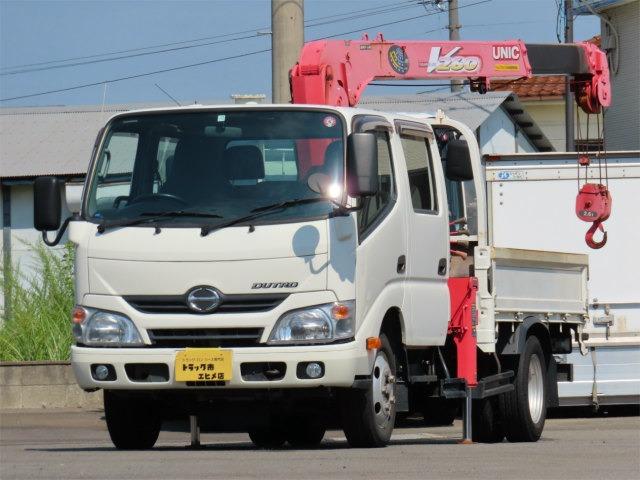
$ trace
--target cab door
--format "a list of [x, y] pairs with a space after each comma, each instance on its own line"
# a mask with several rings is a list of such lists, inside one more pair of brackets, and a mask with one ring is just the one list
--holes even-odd
[[405, 288], [409, 319], [405, 319], [406, 339], [408, 345], [422, 346], [427, 345], [441, 345], [445, 342], [450, 313], [449, 292], [447, 283], [449, 262], [449, 225], [443, 173], [439, 160], [434, 160], [431, 145], [434, 141], [432, 130], [424, 125], [407, 122], [398, 122], [396, 126], [400, 136], [400, 142], [406, 168], [403, 180], [409, 198], [406, 211], [408, 240]]

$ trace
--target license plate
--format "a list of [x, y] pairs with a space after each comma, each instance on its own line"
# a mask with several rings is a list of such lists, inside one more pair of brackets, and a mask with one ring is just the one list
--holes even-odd
[[232, 379], [232, 351], [229, 350], [188, 348], [187, 349], [176, 353], [175, 364], [175, 381], [227, 381]]

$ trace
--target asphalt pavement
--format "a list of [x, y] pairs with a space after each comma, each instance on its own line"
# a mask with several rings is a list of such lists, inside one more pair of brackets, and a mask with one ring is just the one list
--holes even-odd
[[245, 433], [203, 434], [201, 449], [188, 448], [189, 434], [181, 431], [163, 431], [155, 449], [148, 451], [117, 451], [111, 445], [102, 412], [42, 410], [0, 412], [0, 476], [1, 480], [20, 479], [204, 479], [208, 478], [281, 479], [300, 478], [323, 479], [403, 479], [407, 478], [468, 479], [640, 479], [640, 417], [633, 415], [549, 419], [541, 440], [536, 443], [513, 443], [460, 445], [461, 425], [459, 420], [451, 427], [424, 428], [417, 422], [410, 422], [395, 430], [391, 445], [383, 449], [349, 449], [341, 432], [329, 430], [319, 448], [303, 450], [287, 448], [269, 451], [254, 448]]

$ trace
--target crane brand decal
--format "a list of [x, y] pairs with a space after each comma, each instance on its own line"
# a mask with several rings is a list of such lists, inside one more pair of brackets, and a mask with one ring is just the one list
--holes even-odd
[[392, 45], [388, 51], [388, 60], [390, 65], [394, 71], [400, 74], [406, 74], [409, 69], [409, 58], [404, 49], [397, 45]]
[[442, 47], [434, 47], [431, 49], [427, 64], [420, 64], [427, 67], [427, 73], [440, 73], [473, 72], [478, 71], [481, 65], [481, 59], [477, 56], [473, 56], [455, 55], [462, 50], [462, 47], [458, 46], [453, 48], [448, 52], [442, 55]]
[[498, 60], [516, 60], [520, 59], [521, 52], [520, 51], [520, 47], [516, 45], [510, 46], [492, 46], [492, 55], [493, 59]]
[[298, 286], [298, 282], [267, 282], [265, 283], [253, 283], [251, 287], [253, 289], [261, 289], [282, 288], [295, 288]]
[[[521, 57], [521, 48], [517, 45], [505, 45], [498, 46], [494, 45], [492, 48], [492, 59], [499, 61], [518, 61]], [[517, 63], [496, 63], [494, 67], [495, 71], [516, 71], [520, 69], [520, 65]]]

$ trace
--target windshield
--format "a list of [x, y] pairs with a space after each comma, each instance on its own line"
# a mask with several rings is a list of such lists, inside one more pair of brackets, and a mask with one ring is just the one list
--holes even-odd
[[328, 201], [304, 202], [267, 212], [251, 223], [293, 222], [325, 217], [334, 209], [330, 199], [341, 199], [344, 191], [343, 122], [339, 116], [330, 112], [294, 110], [229, 110], [225, 111], [181, 112], [132, 115], [115, 119], [110, 125], [96, 161], [86, 203], [85, 215], [88, 220], [96, 222], [120, 221], [158, 214], [158, 221], [183, 226], [221, 223], [247, 215], [254, 209], [283, 202], [322, 197], [308, 185], [320, 184], [328, 186], [323, 191]]

